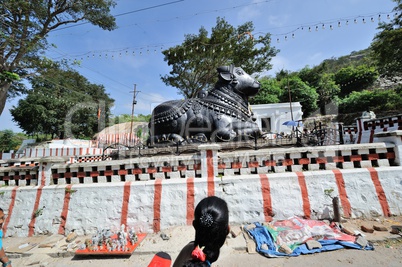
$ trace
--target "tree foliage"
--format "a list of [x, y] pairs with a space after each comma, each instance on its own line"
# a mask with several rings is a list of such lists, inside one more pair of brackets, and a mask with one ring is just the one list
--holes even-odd
[[340, 86], [340, 97], [344, 97], [348, 95], [354, 91], [361, 91], [371, 86], [375, 82], [378, 77], [378, 72], [375, 67], [370, 67], [366, 65], [361, 65], [356, 67], [351, 66], [345, 67], [336, 72], [334, 78], [335, 82]]
[[269, 77], [264, 77], [259, 80], [260, 84], [260, 89], [257, 95], [250, 99], [250, 104], [264, 104], [279, 103], [280, 101], [280, 97], [283, 93], [283, 89], [281, 87], [279, 83], [276, 79], [268, 78]]
[[4, 130], [0, 131], [0, 152], [9, 152], [12, 150], [16, 151], [19, 147], [24, 139], [26, 139], [25, 135], [21, 133], [15, 133], [11, 130], [6, 129], [8, 130]]
[[353, 92], [347, 97], [340, 101], [339, 108], [339, 112], [342, 113], [361, 112], [369, 110], [379, 113], [383, 111], [398, 110], [402, 105], [402, 90], [377, 90], [372, 91], [366, 90], [359, 92]]
[[278, 51], [270, 45], [271, 42], [270, 33], [263, 36], [256, 37], [251, 34], [254, 29], [253, 22], [248, 22], [235, 28], [222, 18], [217, 18], [216, 26], [212, 28], [210, 37], [205, 27], [201, 27], [198, 34], [187, 34], [182, 44], [163, 51], [164, 59], [172, 69], [169, 74], [160, 78], [166, 85], [176, 87], [179, 93], [186, 98], [196, 97], [199, 91], [210, 89], [217, 82], [216, 68], [220, 66], [232, 64], [236, 66], [241, 66], [247, 73], [252, 74], [268, 70], [272, 67], [270, 63], [272, 57], [276, 55]]
[[393, 11], [395, 11], [397, 15], [388, 23], [382, 22], [379, 27], [380, 31], [375, 37], [371, 45], [372, 55], [376, 62], [378, 68], [380, 72], [386, 76], [394, 77], [394, 76], [402, 74], [402, 5], [402, 0], [392, 0], [397, 4]]
[[39, 76], [31, 77], [31, 82], [33, 90], [29, 91], [26, 98], [19, 100], [18, 105], [10, 109], [14, 121], [28, 134], [48, 134], [62, 138], [69, 137], [90, 138], [103, 127], [110, 115], [110, 108], [113, 104], [114, 100], [107, 95], [103, 86], [89, 83], [87, 79], [74, 70], [68, 69], [64, 69], [59, 64], [55, 64], [50, 68], [42, 71]]
[[39, 53], [47, 47], [46, 38], [48, 33], [63, 26], [81, 21], [86, 21], [103, 29], [107, 30], [111, 30], [115, 28], [115, 18], [110, 14], [110, 10], [116, 3], [111, 0], [89, 0], [83, 1], [67, 0], [63, 1], [55, 0], [38, 0], [34, 1], [18, 0], [2, 0], [0, 6], [0, 25], [1, 29], [0, 34], [0, 115], [4, 108], [7, 97], [26, 92], [26, 88], [18, 80], [28, 75], [48, 62], [42, 60]]

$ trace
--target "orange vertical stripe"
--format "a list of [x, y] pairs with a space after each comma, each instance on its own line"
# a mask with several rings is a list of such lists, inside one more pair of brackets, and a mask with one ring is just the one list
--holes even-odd
[[302, 197], [303, 205], [303, 209], [305, 217], [305, 218], [309, 219], [311, 216], [311, 211], [309, 199], [308, 192], [307, 188], [304, 174], [301, 172], [296, 172], [296, 173], [298, 177], [298, 181], [300, 186]]
[[270, 193], [270, 185], [268, 177], [266, 174], [260, 174], [261, 189], [262, 193], [263, 203], [263, 211], [264, 213], [265, 221], [271, 221], [272, 219], [273, 212], [272, 201]]
[[58, 234], [64, 235], [65, 233], [65, 227], [68, 214], [69, 203], [71, 198], [71, 192], [72, 186], [71, 184], [66, 186], [65, 191], [64, 201], [61, 216], [61, 223], [59, 229]]
[[392, 215], [390, 211], [390, 210], [386, 196], [378, 176], [378, 172], [374, 169], [376, 168], [368, 168], [372, 180], [377, 194], [378, 199], [380, 203], [381, 207], [383, 211], [384, 216], [388, 216], [388, 217]]
[[351, 216], [351, 205], [349, 201], [345, 187], [345, 182], [343, 178], [343, 175], [340, 170], [333, 170], [335, 177], [338, 189], [340, 199], [342, 207], [344, 212], [344, 216], [348, 218]]
[[208, 196], [214, 196], [215, 192], [214, 175], [213, 157], [213, 153], [212, 150], [207, 150], [206, 153], [206, 159], [208, 182]]
[[195, 200], [194, 180], [194, 178], [187, 178], [187, 201], [186, 205], [187, 205], [186, 217], [186, 221], [187, 225], [192, 225], [192, 221], [194, 220]]
[[127, 225], [128, 209], [129, 205], [129, 201], [131, 189], [131, 181], [127, 181], [124, 186], [123, 199], [121, 215], [121, 221], [120, 225], [124, 224], [126, 227]]
[[15, 205], [16, 194], [18, 186], [15, 186], [12, 191], [11, 196], [11, 201], [9, 205], [8, 212], [8, 214], [4, 223], [3, 228], [4, 238], [6, 235], [7, 227], [8, 225], [13, 212], [13, 209]]
[[154, 232], [159, 232], [160, 230], [161, 208], [162, 188], [162, 179], [156, 179], [155, 182], [154, 202], [154, 211], [153, 228]]
[[31, 220], [28, 226], [29, 231], [28, 233], [28, 237], [32, 237], [34, 233], [35, 224], [36, 218], [36, 214], [35, 216], [36, 211], [38, 211], [43, 187], [45, 186], [41, 185], [37, 190], [36, 199], [35, 198], [34, 208], [32, 213]]

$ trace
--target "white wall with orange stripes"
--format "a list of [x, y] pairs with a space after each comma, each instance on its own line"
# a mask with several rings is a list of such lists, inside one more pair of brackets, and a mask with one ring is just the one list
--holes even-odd
[[203, 198], [209, 195], [216, 195], [225, 199], [228, 203], [230, 211], [230, 224], [240, 224], [250, 222], [261, 222], [273, 219], [284, 219], [293, 215], [316, 219], [324, 219], [333, 213], [332, 201], [331, 197], [338, 196], [339, 198], [343, 217], [363, 217], [367, 218], [402, 215], [402, 167], [389, 167], [293, 172], [285, 173], [257, 174], [217, 177], [177, 179], [160, 179], [144, 181], [110, 183], [13, 187], [1, 188], [0, 204], [7, 216], [3, 228], [6, 236], [29, 236], [52, 233], [65, 234], [74, 231], [79, 234], [90, 234], [105, 228], [117, 230], [122, 223], [139, 232], [156, 232], [174, 226], [191, 224], [196, 204]]

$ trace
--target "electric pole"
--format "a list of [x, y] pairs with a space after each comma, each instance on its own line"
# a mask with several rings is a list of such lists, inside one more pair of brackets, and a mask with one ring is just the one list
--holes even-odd
[[134, 84], [134, 91], [130, 91], [130, 93], [133, 93], [132, 109], [131, 118], [130, 133], [129, 138], [130, 138], [129, 141], [130, 145], [133, 139], [132, 133], [133, 129], [134, 112], [135, 103], [136, 105], [137, 103], [136, 98], [137, 94], [141, 91], [137, 91], [136, 88], [136, 84]]

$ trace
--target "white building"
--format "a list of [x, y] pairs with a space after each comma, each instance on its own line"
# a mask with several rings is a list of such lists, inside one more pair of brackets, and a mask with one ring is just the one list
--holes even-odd
[[292, 108], [290, 108], [290, 103], [263, 104], [259, 105], [250, 105], [255, 117], [257, 118], [256, 122], [262, 131], [273, 133], [280, 133], [282, 132], [290, 134], [293, 128], [288, 126], [283, 125], [284, 122], [294, 120], [292, 121], [297, 121], [302, 120], [303, 113], [301, 109], [301, 105], [300, 102], [292, 102]]

